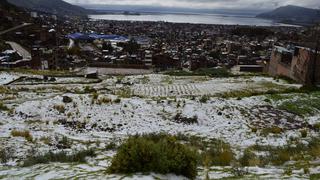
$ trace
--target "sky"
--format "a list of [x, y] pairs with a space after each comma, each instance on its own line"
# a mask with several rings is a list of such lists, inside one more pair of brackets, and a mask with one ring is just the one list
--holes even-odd
[[289, 5], [294, 5], [307, 7], [320, 9], [320, 0], [64, 0], [64, 1], [75, 4], [93, 4], [116, 5], [124, 5], [155, 6], [166, 7], [183, 8], [206, 9], [274, 9], [280, 6]]

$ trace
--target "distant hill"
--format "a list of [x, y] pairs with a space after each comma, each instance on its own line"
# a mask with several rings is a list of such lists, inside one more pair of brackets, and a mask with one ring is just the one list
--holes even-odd
[[13, 5], [7, 2], [7, 0], [1, 0], [0, 3], [0, 10], [5, 11], [16, 10], [17, 8]]
[[85, 16], [93, 11], [89, 10], [88, 10], [84, 8], [70, 4], [62, 0], [8, 0], [8, 2], [13, 4], [17, 6], [32, 10], [39, 11], [47, 13], [55, 14], [61, 16], [67, 15], [74, 16]]
[[17, 7], [9, 3], [5, 0], [0, 0], [0, 31], [10, 28], [16, 25], [20, 25], [23, 22], [28, 22], [29, 20], [29, 14], [27, 14], [24, 10]]
[[308, 25], [309, 24], [313, 24], [317, 22], [320, 22], [320, 10], [313, 9], [302, 7], [290, 5], [286, 6], [280, 7], [270, 12], [268, 12], [257, 15], [258, 18], [270, 19], [275, 20], [281, 22], [296, 24], [304, 24]]

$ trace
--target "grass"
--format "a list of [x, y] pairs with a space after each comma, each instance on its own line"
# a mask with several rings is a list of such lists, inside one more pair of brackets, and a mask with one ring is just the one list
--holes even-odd
[[142, 84], [146, 84], [150, 82], [150, 78], [148, 76], [144, 76], [144, 77], [140, 79], [142, 83]]
[[242, 157], [240, 157], [239, 161], [242, 166], [247, 166], [245, 167], [252, 166], [259, 166], [261, 163], [259, 158], [250, 148], [246, 148], [244, 152]]
[[66, 110], [64, 105], [54, 105], [53, 108], [54, 109], [56, 110], [61, 114], [65, 113]]
[[261, 134], [265, 136], [269, 135], [270, 134], [280, 134], [284, 132], [285, 131], [281, 128], [276, 126], [271, 126], [273, 127], [264, 128], [261, 130]]
[[176, 139], [172, 136], [168, 135], [162, 135], [158, 136], [154, 135], [144, 135], [140, 136], [135, 136], [131, 137], [123, 144], [119, 148], [117, 153], [112, 160], [112, 163], [108, 170], [109, 173], [125, 173], [127, 174], [139, 172], [145, 173], [152, 172], [164, 174], [173, 173], [178, 175], [182, 175], [191, 179], [195, 178], [197, 174], [197, 152], [191, 149], [186, 145], [178, 143]]
[[102, 104], [107, 104], [112, 103], [112, 99], [105, 97], [101, 97], [97, 100], [97, 104], [101, 105]]
[[12, 136], [15, 137], [24, 137], [27, 141], [32, 142], [33, 140], [33, 138], [30, 132], [31, 131], [25, 130], [12, 130], [11, 133]]
[[0, 71], [17, 72], [17, 73], [28, 74], [38, 75], [55, 76], [74, 76], [74, 74], [68, 71], [54, 70], [35, 70], [31, 69], [15, 68], [10, 68], [10, 70], [8, 69], [0, 69]]
[[4, 106], [3, 102], [0, 101], [0, 111], [9, 111], [9, 109], [5, 104]]
[[59, 162], [64, 163], [71, 162], [80, 163], [84, 163], [86, 162], [85, 158], [88, 157], [93, 157], [96, 155], [95, 154], [94, 150], [90, 149], [91, 150], [86, 150], [80, 151], [74, 154], [69, 155], [65, 152], [62, 151], [62, 152], [57, 153], [49, 152], [45, 154], [36, 156], [33, 155], [27, 159], [23, 161], [23, 166], [26, 167], [32, 166], [38, 164], [44, 164], [52, 162]]
[[311, 180], [319, 180], [320, 178], [320, 174], [311, 174], [310, 177]]
[[175, 76], [201, 76], [218, 77], [231, 77], [235, 76], [233, 75], [225, 68], [204, 68], [194, 71], [182, 71], [184, 70], [178, 71], [170, 71], [165, 73], [166, 75]]
[[3, 86], [0, 86], [0, 94], [6, 94], [15, 93], [16, 91], [7, 87]]
[[220, 140], [214, 139], [209, 144], [208, 148], [202, 154], [203, 160], [207, 158], [208, 158], [210, 163], [208, 163], [212, 166], [227, 166], [231, 165], [231, 162], [235, 160], [235, 155], [232, 150], [230, 145]]
[[319, 112], [320, 110], [320, 97], [316, 97], [318, 98], [305, 98], [307, 99], [300, 98], [293, 100], [289, 100], [280, 104], [278, 107], [279, 108], [298, 115], [302, 116], [313, 115]]
[[132, 96], [132, 92], [130, 88], [126, 88], [128, 89], [121, 89], [115, 92], [115, 96], [116, 95], [121, 98], [131, 98]]
[[[312, 137], [307, 143], [303, 142], [292, 143], [285, 146], [280, 147], [266, 146], [255, 145], [250, 147], [246, 149], [244, 154], [240, 161], [244, 165], [251, 164], [247, 162], [253, 161], [258, 162], [259, 166], [263, 166], [270, 165], [280, 166], [289, 161], [303, 162], [307, 162], [318, 159], [320, 156], [320, 138]], [[251, 153], [253, 152], [264, 152], [268, 155], [262, 156], [256, 156]]]
[[170, 76], [166, 76], [162, 79], [161, 83], [169, 84], [173, 84], [173, 80]]
[[111, 142], [107, 144], [105, 148], [108, 152], [108, 150], [113, 150], [117, 149], [118, 146], [117, 145], [115, 142]]
[[300, 116], [316, 115], [315, 114], [319, 113], [320, 109], [320, 91], [311, 91], [307, 93], [298, 93], [287, 95], [289, 94], [279, 95], [281, 94], [276, 95], [272, 95], [267, 98], [271, 99], [274, 102], [276, 103], [278, 108]]
[[86, 94], [96, 93], [98, 91], [92, 87], [88, 86], [85, 86], [83, 90], [83, 93]]

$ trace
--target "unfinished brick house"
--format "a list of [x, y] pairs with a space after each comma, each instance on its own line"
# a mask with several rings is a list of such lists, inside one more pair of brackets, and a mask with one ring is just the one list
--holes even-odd
[[320, 84], [320, 54], [319, 51], [317, 57], [315, 51], [308, 48], [297, 46], [290, 50], [279, 46], [275, 46], [268, 66], [268, 73], [273, 76], [284, 76], [295, 80], [300, 83], [307, 85], [315, 84], [318, 85]]

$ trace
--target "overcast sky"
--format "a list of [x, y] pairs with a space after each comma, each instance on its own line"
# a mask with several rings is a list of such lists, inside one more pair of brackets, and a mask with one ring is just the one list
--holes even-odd
[[238, 9], [273, 9], [280, 6], [287, 5], [295, 5], [308, 7], [313, 8], [320, 8], [320, 0], [64, 0], [71, 3], [80, 4], [95, 4], [118, 5], [142, 5], [153, 6], [176, 7], [191, 8], [212, 9], [223, 9], [227, 8]]

